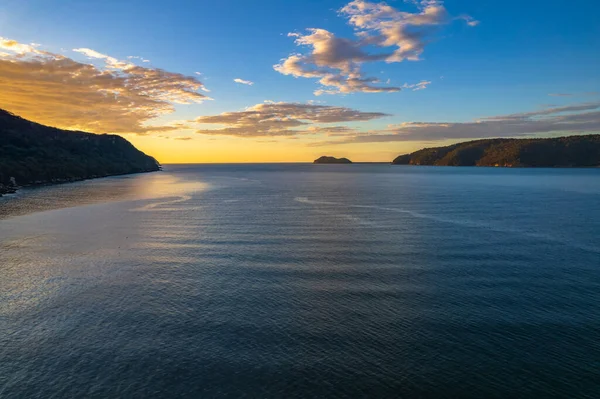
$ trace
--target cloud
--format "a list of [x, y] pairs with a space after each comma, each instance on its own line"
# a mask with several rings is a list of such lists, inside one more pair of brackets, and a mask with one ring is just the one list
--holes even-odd
[[408, 89], [410, 89], [413, 91], [417, 91], [426, 89], [428, 85], [429, 85], [433, 82], [429, 81], [425, 81], [425, 80], [415, 84], [408, 85], [410, 84], [405, 84], [401, 87]]
[[[0, 36], [0, 49], [6, 50], [17, 55], [23, 55], [28, 53], [35, 54], [40, 54], [43, 53], [35, 48], [39, 46], [35, 44], [26, 44], [18, 43], [17, 41], [4, 38]], [[4, 54], [11, 54], [9, 53], [3, 53]]]
[[237, 83], [238, 83], [251, 86], [255, 83], [253, 82], [248, 80], [244, 80], [239, 78], [235, 78], [233, 81]]
[[77, 49], [73, 49], [73, 51], [86, 55], [89, 59], [99, 59], [103, 60], [108, 68], [116, 69], [120, 69], [122, 70], [136, 66], [134, 64], [122, 61], [120, 61], [113, 57], [103, 54], [91, 49], [85, 48], [79, 48]]
[[150, 63], [151, 61], [140, 56], [129, 56], [126, 58], [131, 59], [136, 59], [144, 63]]
[[192, 140], [192, 138], [190, 137], [177, 137], [173, 139], [176, 139], [174, 140], [187, 141]]
[[479, 25], [480, 25], [480, 21], [476, 20], [471, 17], [467, 15], [462, 15], [456, 18], [456, 19], [460, 20], [464, 20], [467, 25], [471, 27], [475, 27]]
[[347, 136], [350, 134], [359, 134], [357, 129], [345, 126], [311, 126], [306, 129], [307, 133], [320, 134], [325, 134], [332, 137], [339, 136]]
[[592, 91], [593, 92], [573, 93], [549, 93], [548, 96], [559, 97], [564, 97], [583, 96], [595, 96], [600, 94], [600, 92]]
[[347, 129], [339, 126], [327, 127], [314, 126], [314, 124], [324, 124], [350, 122], [361, 122], [383, 117], [388, 115], [383, 113], [375, 112], [365, 112], [343, 107], [296, 103], [272, 102], [267, 102], [250, 107], [243, 111], [235, 112], [228, 112], [217, 115], [199, 117], [194, 122], [200, 124], [213, 124], [226, 126], [218, 129], [199, 129], [196, 133], [211, 135], [225, 135], [243, 137], [276, 136], [294, 136], [304, 134], [329, 133], [338, 132], [342, 129]]
[[401, 91], [401, 87], [383, 86], [378, 78], [366, 76], [362, 70], [362, 65], [371, 62], [383, 61], [389, 63], [420, 60], [428, 39], [438, 26], [450, 23], [454, 19], [464, 20], [469, 26], [475, 26], [478, 22], [465, 15], [455, 18], [451, 18], [441, 1], [431, 0], [414, 1], [419, 11], [413, 13], [400, 11], [384, 3], [374, 3], [362, 0], [354, 0], [338, 10], [342, 17], [346, 18], [355, 31], [355, 37], [351, 39], [341, 38], [324, 29], [309, 28], [306, 34], [292, 33], [287, 35], [295, 38], [295, 43], [299, 46], [310, 47], [310, 52], [293, 54], [281, 60], [279, 64], [274, 65], [274, 69], [282, 74], [297, 77], [318, 79], [322, 87], [315, 91], [315, 95], [361, 92], [372, 93]]
[[285, 75], [308, 78], [318, 78], [322, 88], [315, 91], [315, 95], [360, 92], [396, 92], [402, 90], [398, 87], [389, 87], [375, 86], [380, 82], [378, 78], [364, 77], [358, 66], [369, 59], [368, 55], [361, 50], [359, 46], [349, 40], [336, 38], [332, 33], [322, 29], [309, 29], [310, 34], [297, 37], [296, 43], [300, 45], [309, 45], [313, 47], [312, 54], [308, 56], [298, 54], [292, 55], [285, 59], [281, 63], [274, 66], [275, 70]]
[[205, 87], [196, 78], [155, 68], [149, 68], [122, 61], [88, 48], [79, 48], [74, 51], [93, 60], [96, 64], [79, 62], [63, 55], [42, 51], [33, 45], [20, 44], [13, 40], [0, 38], [0, 47], [3, 51], [0, 56], [0, 105], [13, 113], [38, 122], [62, 128], [83, 130], [98, 133], [144, 133], [173, 130], [172, 126], [152, 126], [153, 119], [174, 112], [174, 104], [188, 104], [199, 103], [210, 98], [197, 92]]
[[453, 139], [466, 139], [512, 137], [541, 134], [558, 133], [573, 133], [600, 132], [600, 102], [592, 103], [578, 104], [535, 111], [482, 118], [471, 122], [444, 122], [440, 123], [428, 122], [407, 122], [395, 125], [391, 125], [386, 129], [364, 134], [355, 135], [338, 141], [325, 141], [313, 145], [324, 145], [358, 143], [392, 142], [409, 141], [433, 141]]
[[582, 104], [578, 104], [548, 108], [541, 110], [529, 112], [518, 113], [498, 116], [494, 116], [482, 118], [484, 120], [496, 120], [500, 121], [519, 120], [528, 120], [537, 117], [570, 112], [594, 110], [600, 108], [600, 103], [584, 103]]

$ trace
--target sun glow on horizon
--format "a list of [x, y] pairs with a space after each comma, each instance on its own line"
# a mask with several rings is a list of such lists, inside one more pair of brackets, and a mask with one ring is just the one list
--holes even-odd
[[329, 147], [312, 147], [289, 142], [294, 142], [299, 140], [265, 141], [247, 140], [236, 138], [207, 138], [199, 135], [188, 140], [165, 139], [161, 137], [149, 136], [126, 135], [125, 138], [146, 154], [153, 156], [162, 164], [226, 163], [280, 163], [311, 162], [323, 155], [330, 155], [338, 157], [346, 157], [355, 162], [391, 162], [396, 156], [422, 148], [426, 144], [413, 142], [391, 149], [387, 146], [380, 143], [370, 144], [352, 144]]
[[[536, 8], [510, 14], [513, 29], [500, 31], [498, 7], [474, 1], [413, 0], [401, 2], [354, 0], [325, 4], [297, 4], [294, 14], [281, 7], [275, 24], [270, 15], [241, 0], [235, 8], [245, 16], [232, 24], [223, 24], [224, 11], [218, 4], [202, 5], [204, 13], [198, 16], [184, 7], [171, 9], [179, 16], [177, 24], [162, 24], [163, 8], [151, 2], [144, 5], [143, 18], [133, 19], [106, 3], [90, 1], [98, 9], [124, 20], [99, 35], [87, 25], [105, 26], [105, 20], [73, 8], [53, 15], [42, 0], [33, 1], [0, 9], [4, 24], [0, 32], [0, 107], [31, 121], [64, 129], [121, 135], [163, 163], [310, 162], [325, 154], [361, 162], [390, 162], [395, 156], [423, 148], [483, 138], [514, 137], [541, 137], [600, 132], [600, 82], [594, 67], [600, 60], [595, 40], [597, 5], [590, 4], [585, 15], [579, 15], [581, 31], [562, 31], [563, 38], [577, 43], [559, 63], [554, 61], [559, 51], [566, 52], [555, 40], [567, 9], [547, 9], [544, 18], [530, 18], [541, 11]], [[143, 37], [139, 30], [152, 25], [158, 37], [169, 37], [169, 44]], [[22, 28], [25, 18], [37, 27], [33, 33]], [[540, 59], [547, 65], [542, 71], [537, 67]], [[501, 55], [510, 48], [511, 58]], [[533, 55], [537, 66], [529, 65]], [[530, 41], [521, 40], [525, 32]]]

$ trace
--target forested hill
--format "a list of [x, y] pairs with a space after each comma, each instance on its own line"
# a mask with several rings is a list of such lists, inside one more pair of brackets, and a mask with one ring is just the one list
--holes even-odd
[[400, 156], [393, 160], [394, 164], [453, 166], [491, 166], [514, 167], [589, 167], [600, 166], [600, 134], [543, 139], [493, 139], [479, 140], [455, 144], [450, 146], [424, 149], [408, 154]]
[[130, 143], [120, 136], [104, 134], [100, 135], [88, 133], [62, 130], [29, 121], [0, 109], [0, 194], [13, 191], [16, 186], [65, 182], [114, 175], [155, 171], [159, 170], [159, 164], [155, 159], [138, 150]]

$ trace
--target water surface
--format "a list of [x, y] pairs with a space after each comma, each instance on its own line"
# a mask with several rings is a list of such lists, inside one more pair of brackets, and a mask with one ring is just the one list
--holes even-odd
[[600, 169], [509, 169], [410, 167], [385, 165], [297, 165], [220, 165], [166, 166], [164, 172], [125, 176], [25, 190], [0, 199], [0, 397], [62, 398], [67, 397], [444, 397], [451, 398], [600, 397]]

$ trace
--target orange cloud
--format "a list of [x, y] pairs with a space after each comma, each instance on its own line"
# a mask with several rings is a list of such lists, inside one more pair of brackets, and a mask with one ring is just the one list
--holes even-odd
[[368, 121], [389, 115], [377, 112], [365, 112], [343, 107], [295, 103], [268, 102], [252, 106], [243, 111], [233, 112], [228, 112], [217, 115], [199, 117], [194, 122], [201, 124], [211, 124], [224, 125], [224, 128], [214, 129], [203, 129], [196, 131], [201, 134], [212, 135], [223, 135], [243, 137], [276, 136], [294, 136], [304, 134], [339, 134], [343, 132], [354, 132], [354, 130], [343, 126], [318, 126], [314, 124], [324, 124]]
[[11, 40], [0, 37], [0, 70], [0, 107], [37, 122], [63, 128], [83, 130], [98, 133], [131, 133], [142, 134], [158, 131], [174, 130], [174, 126], [153, 126], [149, 124], [157, 117], [174, 112], [174, 104], [188, 104], [199, 103], [210, 98], [197, 92], [205, 88], [196, 78], [155, 68], [141, 67], [129, 62], [124, 62], [90, 49], [78, 49], [74, 50], [104, 64], [100, 66], [76, 61], [63, 55], [38, 50], [37, 46], [24, 44]]

